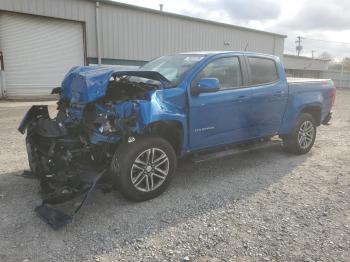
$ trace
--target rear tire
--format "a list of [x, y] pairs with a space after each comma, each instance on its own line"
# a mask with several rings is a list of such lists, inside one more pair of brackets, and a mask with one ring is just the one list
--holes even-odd
[[136, 141], [129, 143], [124, 143], [119, 146], [114, 155], [111, 164], [111, 172], [113, 181], [115, 185], [126, 198], [133, 201], [145, 201], [156, 197], [163, 193], [170, 183], [176, 168], [177, 162], [175, 151], [167, 141], [159, 137], [153, 137], [136, 137]]
[[314, 143], [316, 136], [316, 125], [313, 116], [307, 113], [302, 113], [298, 118], [294, 127], [291, 133], [283, 138], [283, 147], [286, 152], [292, 153], [297, 155], [304, 154], [310, 151]]

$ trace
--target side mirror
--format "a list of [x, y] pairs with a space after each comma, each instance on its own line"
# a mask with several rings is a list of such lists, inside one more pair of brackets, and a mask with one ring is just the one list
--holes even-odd
[[203, 93], [216, 92], [218, 91], [220, 87], [219, 80], [216, 78], [202, 78], [196, 82], [192, 89], [193, 93]]

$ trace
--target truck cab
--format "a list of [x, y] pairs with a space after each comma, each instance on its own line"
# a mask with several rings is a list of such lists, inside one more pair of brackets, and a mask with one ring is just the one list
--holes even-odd
[[[284, 114], [288, 99], [288, 84], [286, 80], [284, 70], [278, 58], [271, 56], [252, 53], [228, 53], [213, 55], [208, 58], [192, 73], [188, 90], [190, 134], [190, 149], [195, 150], [230, 143], [235, 143], [260, 137], [269, 137], [278, 134]], [[218, 78], [217, 87], [203, 89], [203, 81], [207, 78]]]

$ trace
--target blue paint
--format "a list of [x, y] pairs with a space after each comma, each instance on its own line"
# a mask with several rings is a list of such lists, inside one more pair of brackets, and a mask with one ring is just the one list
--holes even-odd
[[118, 142], [121, 138], [120, 136], [114, 134], [110, 135], [105, 135], [101, 134], [96, 131], [92, 132], [89, 132], [89, 138], [91, 143], [93, 144], [97, 144], [102, 142], [109, 143], [114, 143]]
[[142, 77], [158, 81], [162, 84], [165, 88], [169, 82], [169, 81], [157, 72], [147, 71], [119, 71], [113, 68], [106, 67], [88, 66], [84, 66], [80, 67], [73, 67], [67, 74], [62, 82], [62, 86], [63, 96], [71, 102], [71, 103], [84, 104], [90, 103], [99, 99], [105, 96], [109, 81], [112, 76], [129, 76], [129, 75]]
[[[88, 103], [94, 102], [105, 95], [109, 79], [114, 75], [138, 75], [159, 81], [161, 84], [159, 89], [147, 92], [147, 100], [135, 100], [119, 103], [109, 109], [104, 106], [99, 106], [96, 111], [114, 116], [119, 119], [124, 119], [136, 114], [136, 125], [130, 128], [134, 134], [142, 134], [149, 124], [160, 121], [175, 121], [182, 126], [183, 134], [182, 154], [216, 146], [240, 142], [251, 139], [290, 133], [300, 112], [308, 106], [315, 106], [321, 109], [321, 121], [327, 116], [332, 107], [331, 100], [333, 85], [332, 81], [314, 82], [302, 82], [298, 84], [288, 84], [285, 76], [284, 69], [279, 59], [275, 56], [246, 52], [208, 52], [203, 54], [204, 58], [200, 60], [189, 69], [176, 86], [171, 86], [168, 80], [158, 73], [150, 71], [127, 71], [119, 72], [111, 68], [89, 67], [74, 67], [66, 76], [62, 84], [63, 90], [63, 97], [69, 100], [72, 106], [69, 110], [72, 118], [82, 118], [81, 109]], [[244, 82], [242, 87], [221, 90], [217, 89], [217, 79], [202, 79], [196, 87], [202, 92], [193, 92], [192, 85], [203, 68], [215, 59], [232, 56], [240, 58]], [[271, 59], [276, 62], [279, 80], [268, 84], [253, 86], [249, 86], [250, 79], [247, 56], [261, 57]], [[92, 143], [106, 142], [114, 143], [122, 138], [118, 136], [106, 137], [96, 131], [91, 133], [90, 138]]]
[[75, 67], [70, 70], [65, 77], [62, 83], [63, 96], [67, 99], [72, 103], [85, 104], [96, 100], [104, 96], [106, 91], [107, 86], [110, 78], [114, 72], [114, 69], [110, 68], [96, 67], [90, 67], [84, 66], [82, 67]]
[[196, 88], [197, 93], [204, 93], [215, 92], [219, 91], [220, 87], [220, 84], [218, 79], [216, 78], [203, 78], [198, 81], [195, 86]]

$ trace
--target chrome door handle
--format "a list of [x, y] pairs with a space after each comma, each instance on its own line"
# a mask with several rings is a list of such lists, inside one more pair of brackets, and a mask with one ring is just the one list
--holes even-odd
[[243, 100], [247, 97], [243, 95], [238, 97], [235, 99], [231, 101], [233, 102], [243, 102]]
[[279, 97], [284, 95], [284, 92], [282, 91], [276, 91], [274, 95], [275, 96], [279, 96]]

